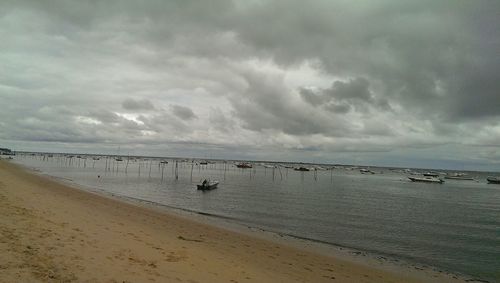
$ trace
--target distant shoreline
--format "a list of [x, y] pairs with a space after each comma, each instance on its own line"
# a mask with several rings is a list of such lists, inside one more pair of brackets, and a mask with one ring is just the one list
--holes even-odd
[[327, 163], [321, 162], [317, 163], [313, 162], [289, 161], [267, 160], [234, 159], [210, 158], [194, 157], [172, 156], [161, 156], [139, 155], [108, 154], [90, 153], [75, 153], [53, 152], [43, 152], [21, 151], [12, 151], [15, 153], [27, 154], [60, 155], [74, 156], [101, 157], [118, 157], [141, 158], [156, 159], [179, 160], [195, 160], [199, 161], [203, 160], [212, 161], [219, 161], [223, 162], [225, 161], [233, 163], [238, 162], [263, 163], [298, 165], [316, 165], [332, 167], [338, 166], [346, 168], [351, 167], [358, 168], [371, 168], [369, 167], [381, 168], [389, 170], [401, 170], [408, 169], [420, 171], [436, 170], [446, 172], [469, 172], [488, 173], [494, 175], [500, 175], [500, 172], [483, 170], [453, 169], [433, 167], [422, 167], [378, 165], [368, 164], [354, 164], [332, 163]]

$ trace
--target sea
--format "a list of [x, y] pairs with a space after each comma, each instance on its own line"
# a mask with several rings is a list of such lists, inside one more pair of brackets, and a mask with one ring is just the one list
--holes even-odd
[[[234, 161], [211, 161], [206, 164], [200, 160], [171, 158], [135, 157], [122, 157], [122, 161], [116, 161], [116, 157], [57, 154], [30, 154], [16, 155], [13, 161], [45, 174], [68, 180], [85, 188], [163, 206], [230, 220], [249, 226], [284, 235], [367, 252], [430, 266], [479, 280], [500, 282], [500, 185], [488, 184], [486, 178], [496, 173], [484, 172], [467, 172], [474, 180], [447, 180], [442, 184], [410, 182], [408, 175], [430, 171], [423, 169], [412, 169], [330, 165], [294, 164], [251, 162], [253, 168], [237, 168]], [[205, 179], [220, 181], [217, 189], [206, 191], [197, 190], [195, 186]], [[309, 171], [295, 171], [297, 165], [316, 169]], [[452, 173], [444, 170], [437, 170], [439, 174]]]

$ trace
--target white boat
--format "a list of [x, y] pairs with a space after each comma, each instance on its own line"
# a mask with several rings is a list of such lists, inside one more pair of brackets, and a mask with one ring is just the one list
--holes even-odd
[[437, 183], [441, 184], [444, 183], [444, 180], [434, 177], [425, 176], [423, 177], [407, 177], [413, 182], [422, 182], [433, 183]]
[[474, 180], [473, 178], [463, 173], [456, 173], [454, 174], [445, 176], [444, 178], [446, 179], [461, 180]]
[[314, 166], [314, 170], [319, 171], [326, 171], [327, 169], [327, 168], [320, 166]]
[[216, 181], [204, 180], [201, 185], [197, 185], [197, 189], [200, 190], [211, 190], [217, 188], [217, 187], [219, 183], [220, 182]]

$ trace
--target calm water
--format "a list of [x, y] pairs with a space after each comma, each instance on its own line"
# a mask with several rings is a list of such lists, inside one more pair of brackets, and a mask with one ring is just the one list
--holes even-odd
[[[255, 165], [253, 169], [239, 169], [229, 162], [194, 166], [191, 162], [178, 164], [178, 179], [175, 178], [175, 164], [172, 160], [162, 169], [157, 160], [130, 161], [125, 174], [126, 161], [116, 162], [103, 158], [97, 161], [73, 158], [70, 165], [69, 159], [57, 156], [50, 158], [27, 156], [17, 156], [16, 161], [51, 175], [70, 179], [76, 183], [112, 193], [174, 207], [231, 218], [255, 227], [329, 243], [388, 255], [492, 281], [500, 281], [500, 185], [485, 184], [486, 173], [471, 172], [477, 181], [446, 180], [443, 185], [408, 182], [404, 174], [381, 168], [371, 168], [384, 174], [364, 175], [355, 170], [340, 168], [328, 171], [300, 172], [285, 168], [275, 169]], [[203, 177], [220, 181], [219, 188], [208, 192], [196, 191], [195, 186]], [[110, 171], [104, 170], [107, 163]]]

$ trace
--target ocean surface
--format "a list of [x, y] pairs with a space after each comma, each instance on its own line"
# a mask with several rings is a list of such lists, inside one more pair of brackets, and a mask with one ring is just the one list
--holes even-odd
[[[252, 169], [239, 169], [231, 162], [218, 161], [212, 164], [201, 165], [196, 162], [154, 158], [141, 158], [127, 161], [126, 157], [120, 162], [104, 157], [94, 161], [91, 157], [71, 158], [61, 155], [24, 155], [17, 155], [14, 161], [52, 176], [68, 179], [80, 185], [113, 194], [233, 220], [250, 226], [275, 232], [388, 256], [435, 267], [492, 282], [500, 281], [500, 185], [487, 184], [486, 177], [493, 173], [467, 172], [476, 179], [472, 181], [446, 179], [444, 184], [413, 183], [407, 179], [408, 174], [402, 170], [370, 167], [375, 174], [362, 174], [358, 168], [337, 166], [331, 170], [321, 170], [302, 172], [280, 166], [268, 169], [264, 164], [254, 163]], [[221, 181], [217, 189], [205, 192], [196, 190], [196, 185], [206, 178]], [[159, 164], [164, 159], [169, 164]]]

